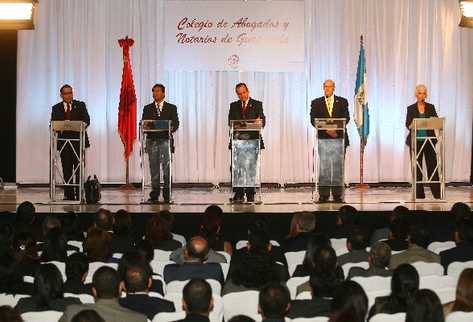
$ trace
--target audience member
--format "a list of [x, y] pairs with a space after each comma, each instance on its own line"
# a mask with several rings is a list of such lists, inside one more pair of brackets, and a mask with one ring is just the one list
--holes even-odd
[[455, 301], [444, 305], [444, 312], [446, 316], [448, 313], [460, 311], [463, 312], [473, 312], [473, 268], [466, 268], [460, 275], [457, 284]]
[[285, 252], [294, 252], [306, 250], [309, 241], [311, 236], [314, 231], [316, 224], [316, 219], [314, 213], [308, 212], [295, 212], [292, 217], [290, 230], [289, 234], [282, 243], [282, 250]]
[[42, 253], [39, 259], [43, 262], [57, 261], [62, 262], [66, 261], [67, 255], [67, 242], [65, 237], [60, 227], [58, 227], [47, 231], [45, 237], [45, 241], [42, 245]]
[[112, 239], [112, 249], [113, 253], [125, 253], [133, 249], [134, 239], [132, 229], [132, 222], [130, 214], [126, 210], [122, 210], [117, 211], [114, 217], [114, 221]]
[[223, 230], [223, 210], [219, 206], [215, 205], [209, 205], [206, 209], [203, 215], [198, 235], [200, 235], [207, 239], [209, 244], [209, 248], [216, 251], [224, 251], [231, 255], [233, 250], [230, 242], [225, 238]]
[[113, 234], [114, 217], [112, 212], [106, 209], [102, 208], [101, 208], [96, 212], [95, 216], [95, 220], [94, 224], [96, 228], [106, 231]]
[[262, 322], [285, 322], [285, 317], [291, 306], [290, 301], [290, 295], [287, 287], [277, 282], [273, 282], [263, 287], [259, 293], [259, 299], [258, 310], [262, 318]]
[[365, 269], [361, 267], [352, 267], [348, 274], [348, 279], [356, 277], [384, 276], [384, 277], [392, 275], [392, 272], [389, 268], [391, 257], [391, 251], [390, 246], [383, 242], [377, 242], [371, 247], [368, 258], [369, 268]]
[[409, 303], [406, 314], [406, 322], [443, 322], [445, 321], [441, 303], [437, 295], [431, 290], [425, 289], [416, 291], [414, 295], [411, 302]]
[[181, 247], [183, 245], [178, 241], [174, 240], [171, 232], [169, 224], [165, 221], [159, 216], [152, 216], [148, 221], [146, 228], [145, 237], [150, 243], [154, 249], [159, 249], [167, 251], [173, 251]]
[[325, 246], [331, 246], [330, 239], [326, 235], [319, 233], [313, 233], [310, 237], [308, 242], [306, 251], [303, 262], [302, 264], [297, 265], [292, 277], [297, 277], [310, 276], [315, 268], [315, 255], [320, 247]]
[[85, 281], [88, 274], [89, 266], [89, 261], [86, 255], [82, 253], [76, 252], [67, 257], [65, 264], [66, 281], [64, 284], [64, 293], [81, 294], [91, 294], [91, 284], [85, 284]]
[[41, 225], [35, 224], [36, 211], [34, 205], [28, 201], [23, 201], [17, 208], [15, 219], [15, 231], [18, 235], [18, 233], [27, 232], [31, 234], [36, 241], [42, 239]]
[[344, 281], [335, 289], [329, 321], [330, 322], [364, 322], [365, 320], [368, 307], [368, 300], [364, 291], [360, 285], [353, 281]]
[[408, 248], [407, 236], [408, 232], [408, 226], [405, 217], [395, 218], [390, 224], [389, 227], [390, 231], [388, 240], [383, 241], [390, 246], [392, 251], [402, 251]]
[[369, 261], [368, 260], [369, 253], [366, 251], [367, 243], [367, 238], [366, 234], [362, 229], [358, 228], [354, 228], [351, 233], [347, 240], [347, 245], [348, 253], [343, 254], [338, 257], [338, 265], [341, 266], [348, 263], [356, 263]]
[[351, 234], [355, 226], [357, 211], [355, 208], [349, 205], [343, 205], [336, 214], [336, 220], [335, 225], [336, 223], [335, 229], [332, 231], [331, 238], [348, 238]]
[[403, 206], [396, 206], [393, 210], [389, 215], [388, 219], [389, 221], [388, 226], [377, 229], [371, 234], [370, 245], [374, 245], [374, 243], [388, 239], [389, 239], [389, 234], [390, 230], [389, 228], [389, 224], [396, 219], [404, 217], [409, 214], [409, 210], [407, 207]]
[[14, 257], [10, 250], [0, 253], [0, 293], [10, 294], [14, 295], [18, 294], [29, 295], [33, 295], [34, 290], [32, 283], [26, 283], [23, 281], [23, 277], [17, 268]]
[[210, 286], [208, 282], [202, 279], [195, 278], [189, 281], [185, 286], [183, 290], [183, 308], [186, 313], [186, 317], [178, 322], [209, 322], [209, 315], [213, 308], [213, 302], [212, 291]]
[[473, 260], [473, 220], [470, 216], [470, 218], [464, 218], [459, 220], [456, 225], [456, 247], [440, 252], [441, 263], [444, 268], [446, 273], [449, 265], [453, 262], [464, 262], [468, 261]]
[[237, 315], [235, 316], [233, 316], [230, 320], [229, 318], [228, 322], [255, 322], [255, 320], [247, 316], [243, 315]]
[[92, 310], [82, 310], [73, 317], [71, 322], [105, 322], [105, 321], [96, 311]]
[[37, 269], [40, 263], [38, 255], [37, 250], [36, 242], [32, 234], [28, 232], [20, 232], [15, 235], [12, 244], [13, 254], [15, 261], [17, 270], [21, 276], [34, 276]]
[[116, 262], [117, 260], [112, 257], [113, 253], [112, 246], [112, 237], [110, 233], [102, 229], [93, 227], [88, 231], [87, 236], [83, 244], [84, 250], [90, 262]]
[[19, 312], [15, 309], [10, 306], [6, 305], [2, 305], [1, 307], [0, 305], [0, 322], [24, 322]]
[[55, 215], [50, 214], [45, 217], [41, 225], [42, 229], [43, 240], [44, 240], [50, 231], [57, 229], [62, 229], [62, 224], [58, 217]]

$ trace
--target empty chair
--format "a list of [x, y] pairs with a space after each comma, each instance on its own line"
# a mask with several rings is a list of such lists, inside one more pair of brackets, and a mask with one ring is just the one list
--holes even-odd
[[335, 251], [337, 256], [339, 256], [348, 253], [349, 251], [347, 247], [347, 238], [331, 238], [330, 240], [332, 247]]
[[443, 276], [444, 270], [442, 265], [438, 263], [418, 262], [411, 263], [416, 269], [420, 277], [425, 276]]
[[300, 293], [296, 296], [296, 298], [294, 299], [299, 300], [308, 300], [312, 299], [312, 295], [311, 292], [307, 291]]
[[455, 312], [448, 314], [446, 318], [446, 322], [469, 322], [473, 321], [473, 312], [462, 312], [458, 311], [456, 312]]
[[364, 269], [368, 269], [369, 267], [369, 263], [367, 262], [360, 262], [358, 263], [347, 263], [343, 265], [342, 266], [342, 267], [344, 274], [345, 277], [348, 277], [348, 274], [351, 268], [354, 267], [360, 267]]
[[466, 268], [473, 268], [473, 261], [468, 261], [466, 262], [454, 262], [449, 265], [447, 269], [447, 275], [450, 276], [456, 280], [458, 280], [459, 277], [462, 271]]
[[8, 305], [14, 307], [15, 307], [19, 299], [29, 297], [28, 295], [18, 295], [6, 294], [2, 293], [4, 294], [0, 294], [0, 305]]
[[93, 262], [89, 263], [89, 270], [85, 280], [85, 284], [92, 283], [92, 279], [94, 274], [99, 268], [103, 266], [107, 266], [112, 268], [116, 270], [118, 266], [118, 264], [114, 263], [96, 262]]
[[[184, 287], [189, 281], [190, 280], [187, 280], [183, 281], [172, 281], [166, 285], [165, 292], [166, 294], [173, 293], [182, 294]], [[215, 295], [219, 295], [220, 297], [221, 291], [221, 285], [218, 281], [211, 279], [210, 279], [205, 280], [209, 283], [212, 289], [212, 293]]]
[[[223, 319], [223, 301], [221, 297], [217, 295], [213, 295], [214, 306], [213, 309], [210, 313], [209, 318], [211, 322], [221, 322]], [[176, 312], [183, 313], [182, 302], [182, 300], [183, 294], [171, 293], [165, 296], [165, 299], [169, 301], [173, 302], [176, 310]], [[156, 322], [156, 317], [152, 320]], [[169, 320], [172, 321], [176, 321], [174, 320]], [[161, 322], [161, 320], [158, 321]]]
[[59, 320], [63, 313], [62, 312], [54, 311], [42, 311], [40, 312], [30, 312], [24, 313], [21, 315], [24, 321], [25, 322], [56, 322]]
[[454, 241], [447, 241], [445, 242], [433, 242], [428, 245], [427, 249], [437, 254], [440, 254], [442, 251], [450, 249], [455, 247], [456, 245]]
[[360, 284], [364, 290], [368, 298], [369, 306], [370, 308], [374, 303], [376, 297], [389, 295], [391, 291], [391, 277], [371, 276], [373, 277], [354, 277], [352, 280]]
[[305, 276], [303, 277], [293, 277], [288, 280], [286, 284], [290, 293], [291, 297], [291, 299], [295, 299], [297, 294], [297, 287], [302, 284], [308, 281], [309, 281], [310, 277], [309, 276]]
[[381, 313], [379, 314], [374, 315], [369, 321], [372, 322], [404, 322], [406, 314], [403, 311], [402, 313], [390, 314]]
[[455, 300], [456, 288], [456, 279], [449, 276], [426, 276], [420, 278], [420, 282], [419, 287], [421, 289], [429, 289], [435, 292], [440, 299], [441, 303], [444, 304], [451, 302]]
[[288, 266], [289, 276], [292, 276], [297, 266], [298, 265], [303, 263], [306, 252], [305, 250], [303, 251], [291, 252], [287, 252], [283, 255], [285, 255]]
[[[237, 242], [235, 247], [237, 250], [243, 248], [247, 246], [248, 240], [241, 240]], [[274, 246], [280, 246], [280, 245], [277, 241], [273, 240], [271, 240], [270, 243]]]
[[259, 322], [261, 318], [258, 312], [259, 291], [246, 291], [242, 292], [236, 292], [228, 294], [223, 296], [224, 318], [226, 322], [233, 317], [233, 316], [243, 314], [251, 317], [255, 319], [259, 317]]

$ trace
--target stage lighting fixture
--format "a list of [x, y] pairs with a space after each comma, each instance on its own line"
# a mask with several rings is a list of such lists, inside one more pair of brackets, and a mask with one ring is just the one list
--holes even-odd
[[37, 3], [37, 0], [0, 0], [0, 29], [7, 30], [34, 29], [34, 17], [35, 7]]
[[462, 15], [460, 21], [459, 26], [473, 28], [473, 0], [460, 0], [460, 7]]

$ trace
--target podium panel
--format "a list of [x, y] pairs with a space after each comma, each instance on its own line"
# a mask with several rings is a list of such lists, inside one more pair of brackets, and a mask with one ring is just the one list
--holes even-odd
[[260, 160], [259, 156], [260, 152], [260, 140], [249, 140], [233, 140], [232, 149], [232, 186], [240, 188], [253, 187], [260, 187], [261, 183], [259, 179], [260, 178], [259, 174]]
[[318, 185], [322, 187], [343, 186], [344, 182], [344, 139], [326, 139], [324, 140], [319, 140], [318, 145], [319, 164], [318, 165]]

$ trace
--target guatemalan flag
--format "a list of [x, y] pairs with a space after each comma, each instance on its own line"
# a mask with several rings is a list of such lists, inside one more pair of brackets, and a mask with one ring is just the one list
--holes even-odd
[[360, 141], [362, 148], [366, 145], [369, 132], [369, 111], [368, 107], [367, 84], [366, 63], [365, 52], [363, 44], [363, 36], [361, 36], [360, 41], [360, 49], [358, 61], [357, 74], [355, 89], [355, 97], [354, 120], [357, 127], [360, 137]]

